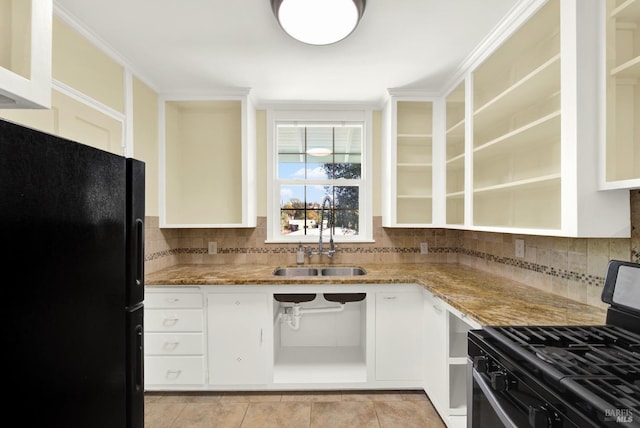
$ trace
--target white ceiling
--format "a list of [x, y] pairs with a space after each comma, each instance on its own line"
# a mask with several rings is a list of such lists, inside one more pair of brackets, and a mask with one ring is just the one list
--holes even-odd
[[281, 30], [272, 12], [269, 0], [54, 0], [56, 13], [75, 22], [118, 55], [145, 82], [162, 94], [213, 94], [225, 88], [251, 88], [251, 95], [260, 102], [298, 102], [317, 101], [330, 102], [381, 103], [390, 88], [440, 93], [463, 61], [520, 0], [369, 0], [360, 25], [348, 38], [334, 45], [310, 46], [293, 40]]

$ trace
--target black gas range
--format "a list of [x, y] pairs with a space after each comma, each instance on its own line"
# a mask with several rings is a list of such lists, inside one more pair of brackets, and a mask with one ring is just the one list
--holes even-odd
[[601, 300], [609, 304], [605, 325], [575, 326], [513, 326], [491, 327], [470, 331], [468, 335], [468, 428], [537, 427], [640, 427], [640, 264], [614, 260], [609, 263]]

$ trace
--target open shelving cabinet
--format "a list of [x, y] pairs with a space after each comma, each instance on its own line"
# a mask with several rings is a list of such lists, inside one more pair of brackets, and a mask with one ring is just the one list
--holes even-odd
[[471, 132], [470, 167], [465, 170], [472, 178], [469, 188], [470, 220], [464, 226], [477, 230], [580, 237], [629, 237], [629, 195], [618, 191], [601, 192], [597, 178], [599, 152], [601, 145], [598, 130], [602, 110], [593, 47], [598, 44], [599, 3], [594, 1], [564, 0], [532, 1], [533, 6], [494, 49], [470, 72], [472, 105], [470, 111]]
[[640, 0], [607, 0], [604, 14], [606, 22], [606, 76], [607, 116], [604, 177], [604, 188], [640, 188], [640, 180], [640, 113]]
[[392, 95], [384, 112], [386, 129], [384, 154], [386, 159], [385, 179], [386, 193], [383, 199], [384, 208], [383, 225], [387, 227], [422, 227], [433, 224], [433, 178], [433, 100], [416, 97], [397, 97]]
[[447, 225], [464, 225], [465, 191], [465, 128], [466, 123], [465, 118], [465, 83], [463, 80], [446, 98], [446, 144], [445, 148], [446, 154], [446, 221]]

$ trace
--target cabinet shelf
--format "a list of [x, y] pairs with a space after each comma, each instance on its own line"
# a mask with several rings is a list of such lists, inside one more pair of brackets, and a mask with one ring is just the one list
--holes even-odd
[[614, 9], [613, 10], [610, 15], [613, 18], [624, 21], [626, 19], [635, 20], [640, 18], [640, 1], [634, 0], [627, 0]]
[[464, 168], [464, 164], [465, 154], [463, 153], [458, 155], [454, 156], [446, 161], [447, 167], [447, 169], [452, 170], [458, 169], [460, 168]]
[[397, 167], [400, 169], [419, 169], [430, 168], [432, 167], [432, 163], [397, 163]]
[[402, 199], [431, 199], [432, 197], [432, 195], [422, 195], [404, 194], [399, 194], [398, 196], [397, 194], [397, 199], [401, 200]]
[[417, 133], [398, 133], [397, 136], [398, 139], [415, 140], [427, 139], [431, 139], [432, 138], [432, 134]]
[[636, 78], [640, 77], [640, 56], [637, 56], [627, 61], [614, 68], [610, 72], [611, 76], [622, 78]]
[[446, 194], [447, 199], [448, 198], [455, 199], [463, 199], [464, 197], [465, 192], [463, 191], [459, 191], [455, 192], [451, 192]]
[[496, 157], [496, 153], [504, 153], [505, 150], [515, 151], [521, 148], [529, 147], [542, 141], [548, 141], [559, 140], [560, 134], [560, 111], [556, 111], [488, 142], [474, 149], [474, 159], [478, 160]]
[[464, 134], [464, 130], [465, 120], [463, 119], [448, 128], [446, 132], [448, 136], [462, 135]]
[[482, 187], [474, 189], [474, 194], [493, 192], [506, 191], [513, 190], [517, 188], [518, 190], [537, 189], [545, 187], [559, 186], [561, 176], [558, 172], [557, 174], [552, 174], [520, 180], [494, 185]]
[[[351, 383], [366, 382], [366, 376], [367, 372], [363, 349], [358, 346], [329, 347], [301, 346], [299, 347], [282, 347], [274, 363], [274, 383], [342, 383], [347, 382]], [[313, 370], [308, 369], [313, 366]]]
[[477, 133], [479, 128], [491, 126], [497, 121], [529, 106], [534, 102], [541, 99], [543, 94], [552, 95], [560, 90], [560, 54], [556, 54], [551, 58], [527, 75], [504, 91], [493, 98], [477, 109], [474, 113], [474, 124]]

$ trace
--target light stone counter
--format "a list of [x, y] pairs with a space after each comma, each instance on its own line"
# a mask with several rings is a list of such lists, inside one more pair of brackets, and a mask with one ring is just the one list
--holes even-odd
[[276, 266], [252, 265], [177, 265], [146, 275], [145, 282], [146, 286], [167, 285], [171, 286], [188, 285], [260, 285], [279, 286], [309, 284], [418, 284], [461, 312], [483, 325], [585, 325], [604, 324], [606, 314], [605, 310], [535, 289], [529, 286], [475, 269], [458, 264], [400, 264], [396, 265], [359, 265], [367, 270], [367, 275], [348, 277], [341, 276], [325, 277], [288, 277], [274, 276], [272, 272]]

